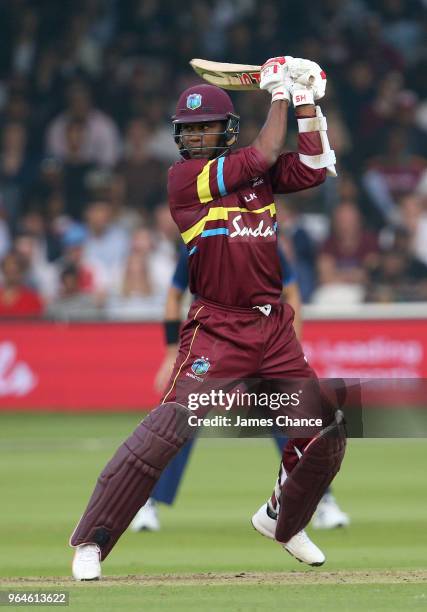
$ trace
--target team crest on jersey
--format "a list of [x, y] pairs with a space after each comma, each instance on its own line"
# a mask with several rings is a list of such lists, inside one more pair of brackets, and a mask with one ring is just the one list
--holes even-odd
[[202, 98], [201, 94], [195, 93], [191, 94], [187, 97], [187, 102], [186, 104], [188, 109], [193, 110], [195, 110], [201, 106], [202, 102]]
[[210, 365], [209, 359], [202, 356], [201, 358], [197, 358], [193, 363], [191, 367], [193, 373], [199, 376], [203, 375], [209, 370], [211, 363]]

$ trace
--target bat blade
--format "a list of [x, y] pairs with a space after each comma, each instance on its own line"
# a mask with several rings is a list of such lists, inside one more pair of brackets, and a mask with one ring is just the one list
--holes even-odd
[[259, 90], [260, 70], [260, 66], [241, 64], [224, 63], [195, 58], [190, 61], [190, 65], [199, 76], [210, 83], [225, 89], [242, 91]]

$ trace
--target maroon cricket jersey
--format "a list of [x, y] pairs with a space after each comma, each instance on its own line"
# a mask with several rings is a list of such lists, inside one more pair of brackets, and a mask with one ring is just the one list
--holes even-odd
[[[275, 304], [280, 301], [282, 286], [280, 263], [278, 258], [276, 210], [273, 194], [294, 192], [317, 185], [325, 180], [326, 169], [314, 170], [302, 164], [297, 153], [282, 154], [271, 168], [262, 154], [252, 145], [213, 160], [199, 159], [184, 160], [176, 163], [169, 169], [168, 184], [169, 202], [172, 216], [178, 226], [189, 252], [189, 286], [192, 293], [211, 301], [226, 305], [250, 308], [256, 305]], [[322, 150], [318, 132], [299, 134], [299, 151], [307, 155], [319, 154]]]

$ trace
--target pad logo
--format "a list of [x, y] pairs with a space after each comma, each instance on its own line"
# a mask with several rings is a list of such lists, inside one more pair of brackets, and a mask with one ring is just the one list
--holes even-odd
[[191, 367], [193, 373], [199, 376], [204, 374], [209, 370], [211, 363], [210, 365], [209, 359], [202, 356], [201, 358], [196, 359], [193, 363]]
[[188, 109], [193, 110], [195, 110], [201, 106], [202, 102], [202, 98], [201, 94], [193, 93], [195, 94], [190, 94], [187, 98], [187, 102], [186, 104]]

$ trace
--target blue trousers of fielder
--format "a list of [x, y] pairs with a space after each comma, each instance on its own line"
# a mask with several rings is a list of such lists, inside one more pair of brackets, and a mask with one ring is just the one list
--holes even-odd
[[[174, 503], [180, 484], [195, 441], [193, 438], [185, 445], [165, 469], [152, 492], [151, 498], [158, 502], [170, 505]], [[277, 435], [272, 435], [280, 454], [282, 454], [283, 448], [286, 443], [287, 438]]]

